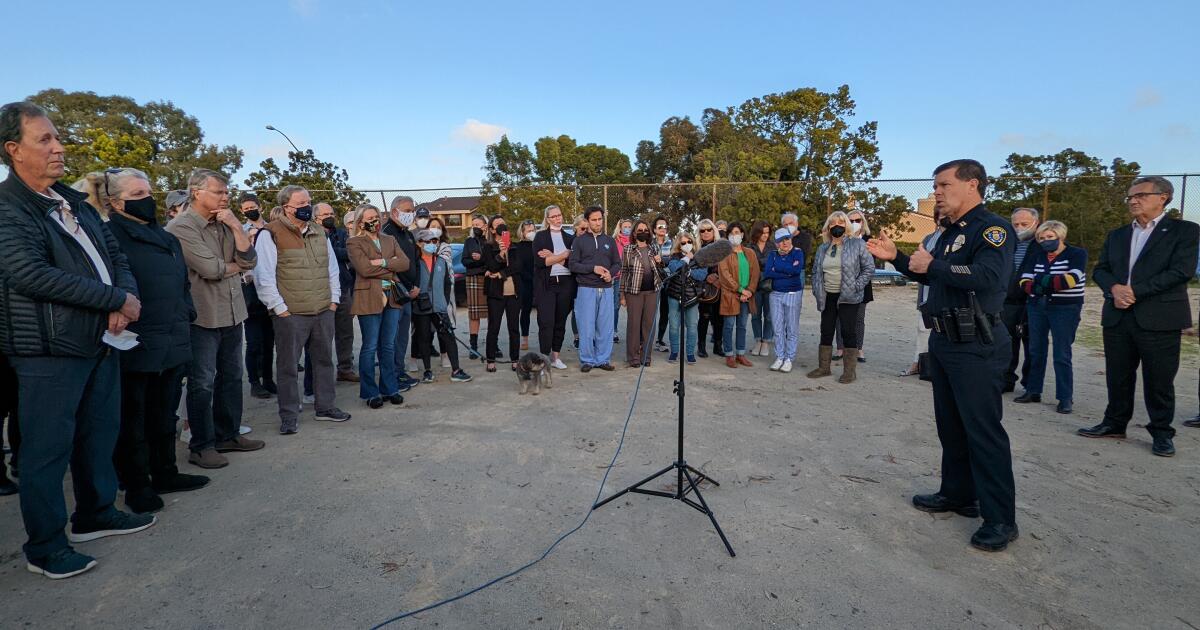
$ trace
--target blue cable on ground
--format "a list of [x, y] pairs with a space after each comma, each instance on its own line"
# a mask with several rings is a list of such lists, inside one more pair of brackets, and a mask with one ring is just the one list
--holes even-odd
[[[518, 574], [541, 562], [564, 540], [581, 529], [588, 521], [592, 513], [592, 508], [601, 498], [608, 477], [622, 449], [635, 406], [645, 369], [645, 360], [643, 360], [638, 376], [630, 405], [615, 452], [602, 477], [595, 499], [589, 504], [586, 514], [580, 523], [554, 541], [540, 556], [524, 565], [475, 587], [452, 596], [414, 610], [404, 612], [388, 619], [372, 627], [375, 630], [411, 616], [460, 600]], [[644, 358], [652, 352], [652, 346], [648, 339], [643, 352]], [[657, 311], [649, 330], [655, 330], [658, 315]]]

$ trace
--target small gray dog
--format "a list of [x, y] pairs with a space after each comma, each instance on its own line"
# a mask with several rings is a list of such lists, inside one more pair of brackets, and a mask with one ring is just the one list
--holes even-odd
[[546, 356], [536, 352], [528, 352], [517, 361], [515, 372], [517, 377], [519, 389], [519, 395], [525, 395], [532, 385], [532, 395], [538, 395], [543, 384], [548, 389], [552, 387], [552, 382], [549, 362]]

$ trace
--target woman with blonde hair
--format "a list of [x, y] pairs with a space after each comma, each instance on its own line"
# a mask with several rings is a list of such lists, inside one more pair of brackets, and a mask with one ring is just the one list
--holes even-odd
[[[95, 171], [88, 173], [82, 178], [73, 183], [71, 187], [87, 195], [87, 202], [100, 212], [101, 215], [107, 222], [110, 208], [105, 205], [105, 198], [103, 194], [105, 172]], [[110, 171], [136, 171], [136, 169], [110, 169]]]
[[[812, 290], [821, 313], [819, 359], [819, 366], [807, 374], [810, 379], [829, 375], [835, 324], [839, 322], [848, 345], [857, 339], [857, 311], [861, 306], [864, 291], [874, 274], [874, 259], [867, 250], [864, 240], [849, 236], [849, 219], [844, 211], [834, 211], [826, 220], [822, 229], [822, 242], [814, 256]], [[856, 378], [857, 348], [847, 347], [844, 353], [843, 373], [838, 382], [851, 384]]]
[[[863, 344], [865, 337], [865, 317], [866, 305], [873, 301], [873, 294], [872, 285], [869, 281], [865, 288], [863, 298], [856, 318], [858, 337], [851, 345], [857, 349], [857, 362], [862, 363], [866, 362], [863, 349]], [[853, 238], [857, 238], [866, 242], [872, 234], [866, 217], [861, 211], [854, 209], [847, 212], [848, 226], [848, 235]], [[833, 357], [834, 361], [842, 359], [841, 355], [846, 347], [839, 324], [835, 329], [836, 346], [839, 354]]]
[[[709, 272], [701, 267], [687, 272], [688, 280], [676, 275], [662, 291], [667, 295], [668, 309], [670, 352], [667, 363], [674, 363], [678, 358], [681, 348], [681, 332], [683, 336], [682, 343], [688, 364], [696, 364], [697, 336], [697, 328], [699, 313], [699, 302], [687, 300], [689, 283], [703, 283]], [[675, 274], [690, 263], [697, 250], [694, 235], [681, 230], [673, 240], [667, 264], [668, 275]], [[691, 301], [687, 307], [683, 308], [684, 301]]]
[[[702, 358], [708, 358], [708, 353], [706, 349], [706, 337], [708, 329], [711, 325], [712, 331], [713, 354], [720, 356], [725, 356], [722, 343], [723, 331], [723, 322], [720, 312], [720, 299], [709, 302], [701, 302], [699, 306], [697, 330], [697, 355]], [[697, 235], [696, 252], [717, 240], [717, 225], [709, 219], [701, 219], [697, 225]], [[707, 268], [706, 283], [718, 285], [718, 265]]]
[[396, 274], [408, 270], [413, 261], [409, 261], [394, 238], [381, 232], [382, 222], [380, 209], [370, 203], [357, 207], [358, 219], [346, 244], [351, 263], [356, 273], [351, 313], [358, 317], [361, 336], [361, 344], [359, 357], [360, 397], [373, 410], [383, 406], [384, 398], [397, 405], [405, 400], [400, 392], [395, 356], [397, 336], [402, 305], [397, 302], [392, 288], [396, 282]]

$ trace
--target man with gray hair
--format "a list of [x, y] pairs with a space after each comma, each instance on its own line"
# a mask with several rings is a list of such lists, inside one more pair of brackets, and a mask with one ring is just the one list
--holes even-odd
[[[0, 248], [6, 256], [0, 272], [0, 349], [17, 375], [19, 394], [21, 513], [28, 538], [23, 547], [29, 571], [53, 579], [69, 578], [94, 568], [96, 559], [75, 551], [69, 544], [144, 530], [155, 523], [155, 516], [123, 513], [114, 507], [118, 483], [112, 459], [120, 424], [120, 364], [112, 343], [141, 313], [136, 282], [115, 238], [85, 195], [57, 181], [65, 172], [64, 149], [56, 129], [43, 109], [26, 101], [0, 107], [0, 159], [9, 169], [9, 177], [0, 186]], [[62, 483], [69, 464], [76, 503], [69, 528]]]
[[1012, 349], [1009, 364], [1004, 374], [1005, 382], [1003, 393], [1013, 392], [1018, 379], [1017, 368], [1022, 356], [1026, 358], [1021, 368], [1020, 382], [1024, 388], [1027, 384], [1030, 369], [1029, 352], [1029, 336], [1026, 328], [1028, 319], [1026, 309], [1027, 295], [1020, 283], [1023, 265], [1040, 221], [1038, 209], [1022, 207], [1014, 210], [1011, 215], [1010, 221], [1018, 237], [1014, 257], [1014, 271], [1012, 275], [1001, 312], [1001, 317], [1010, 336]]
[[297, 434], [301, 399], [296, 365], [302, 349], [307, 348], [312, 364], [316, 419], [343, 422], [350, 419], [351, 415], [335, 407], [335, 378], [332, 354], [335, 330], [334, 317], [341, 299], [340, 269], [335, 253], [321, 226], [313, 222], [314, 214], [309, 192], [303, 186], [289, 185], [279, 191], [277, 201], [285, 216], [269, 223], [260, 233], [255, 245], [259, 262], [254, 273], [260, 299], [275, 317], [274, 329], [277, 352], [276, 369], [281, 436]]
[[804, 254], [805, 260], [810, 260], [813, 241], [813, 237], [811, 233], [806, 230], [800, 230], [798, 227], [798, 218], [796, 214], [791, 212], [782, 213], [780, 223], [781, 227], [787, 229], [792, 235], [792, 239], [793, 247], [798, 248]]
[[193, 356], [188, 371], [186, 400], [191, 433], [189, 462], [205, 470], [228, 466], [228, 459], [221, 453], [254, 451], [264, 447], [266, 443], [240, 436], [243, 407], [242, 379], [243, 361], [243, 324], [247, 317], [247, 307], [242, 289], [241, 274], [255, 267], [256, 255], [237, 217], [230, 208], [227, 181], [222, 174], [206, 169], [195, 169], [188, 180], [189, 200], [184, 210], [164, 228], [180, 241], [197, 316], [190, 329]]
[[[396, 339], [395, 363], [400, 392], [406, 392], [421, 381], [409, 375], [406, 368], [412, 318], [412, 306], [411, 299], [415, 299], [419, 292], [418, 275], [418, 265], [413, 264], [408, 271], [397, 273], [397, 284], [410, 295], [410, 300], [401, 306]], [[417, 261], [420, 257], [415, 238], [411, 229], [415, 220], [415, 203], [411, 197], [399, 194], [390, 203], [390, 219], [381, 231], [395, 239], [404, 255], [411, 261]]]

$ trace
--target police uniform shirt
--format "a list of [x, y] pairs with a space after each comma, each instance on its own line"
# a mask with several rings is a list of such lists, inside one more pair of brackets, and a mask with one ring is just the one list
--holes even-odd
[[1016, 236], [1009, 222], [987, 210], [983, 204], [979, 204], [944, 230], [931, 253], [933, 258], [926, 273], [916, 273], [909, 269], [909, 256], [898, 252], [894, 265], [896, 269], [908, 277], [929, 286], [929, 296], [921, 310], [925, 315], [940, 315], [943, 310], [970, 306], [968, 291], [975, 291], [977, 302], [985, 313], [996, 314], [1000, 312], [1012, 273]]

